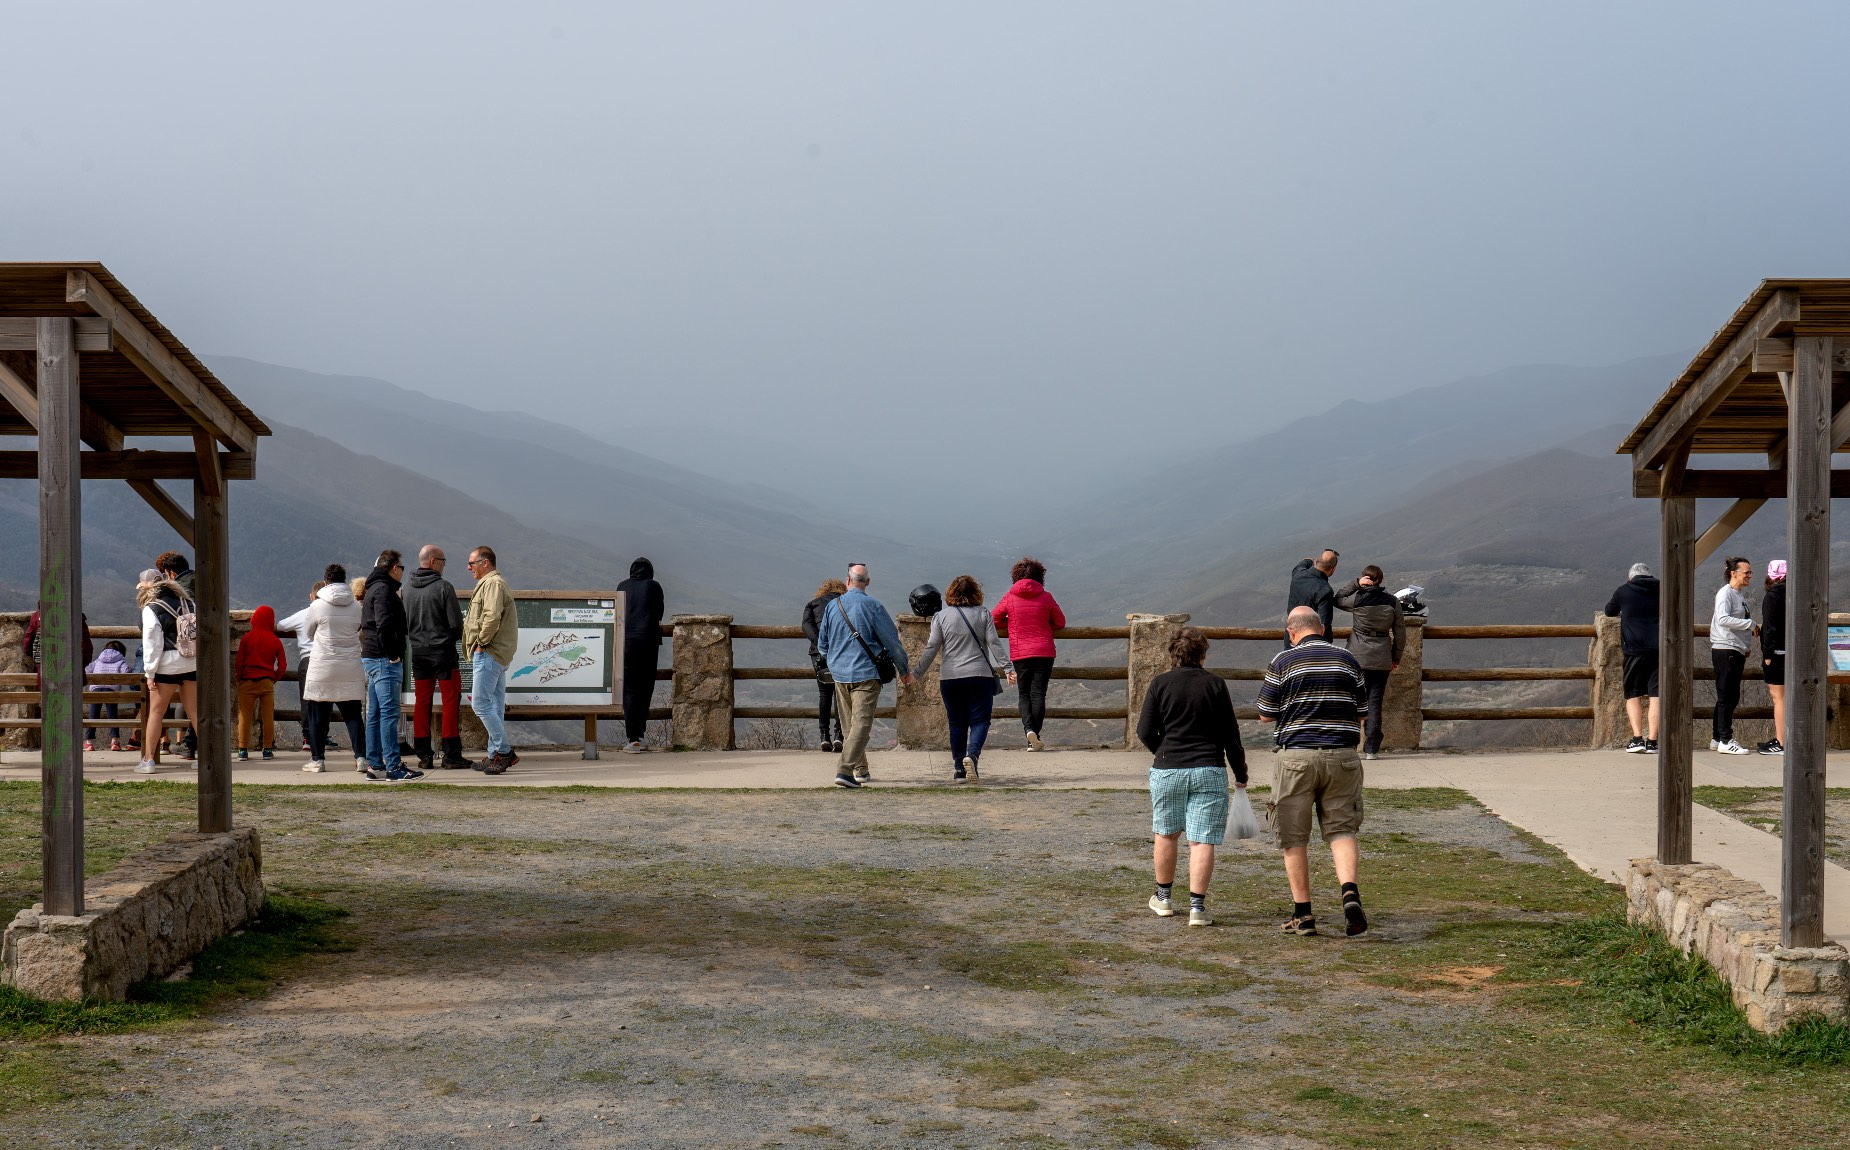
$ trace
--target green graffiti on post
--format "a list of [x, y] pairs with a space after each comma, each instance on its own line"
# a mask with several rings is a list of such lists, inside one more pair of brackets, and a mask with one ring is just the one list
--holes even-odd
[[43, 758], [46, 763], [61, 762], [71, 751], [71, 702], [66, 689], [71, 670], [72, 647], [66, 640], [70, 624], [69, 604], [65, 586], [56, 573], [64, 568], [65, 555], [53, 555], [48, 567], [54, 572], [44, 577], [41, 588], [41, 682], [49, 687], [44, 691], [42, 716]]

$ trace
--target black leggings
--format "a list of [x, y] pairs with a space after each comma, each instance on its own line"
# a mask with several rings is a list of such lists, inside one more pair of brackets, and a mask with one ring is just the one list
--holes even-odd
[[302, 705], [305, 733], [309, 741], [311, 758], [322, 762], [333, 713], [337, 707], [348, 732], [356, 757], [363, 757], [366, 740], [361, 700], [345, 701], [304, 701]]
[[[842, 736], [839, 718], [833, 716], [835, 697], [835, 685], [832, 679], [826, 682], [818, 678], [818, 720], [821, 741], [840, 741]], [[831, 723], [834, 729], [831, 737]]]
[[1012, 664], [1017, 676], [1018, 698], [1021, 719], [1025, 730], [1040, 734], [1045, 719], [1046, 697], [1054, 663], [1054, 657], [1013, 658]]
[[1733, 715], [1739, 703], [1746, 656], [1743, 652], [1722, 648], [1712, 648], [1712, 660], [1716, 677], [1716, 704], [1713, 712], [1712, 737], [1718, 742], [1727, 742], [1733, 738]]

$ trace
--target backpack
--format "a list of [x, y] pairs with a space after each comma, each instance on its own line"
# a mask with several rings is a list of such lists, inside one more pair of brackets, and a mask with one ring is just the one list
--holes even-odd
[[180, 596], [178, 609], [170, 606], [164, 598], [155, 600], [153, 605], [165, 613], [172, 622], [162, 621], [163, 634], [168, 645], [184, 658], [197, 658], [197, 621], [194, 605], [190, 599]]

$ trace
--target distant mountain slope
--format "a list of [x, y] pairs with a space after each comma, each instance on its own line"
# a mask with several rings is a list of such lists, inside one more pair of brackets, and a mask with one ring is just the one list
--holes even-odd
[[[1414, 492], [1455, 482], [1605, 427], [1631, 424], [1683, 365], [1681, 356], [1659, 356], [1601, 368], [1530, 366], [1457, 381], [1374, 402], [1348, 401], [1275, 432], [1180, 461], [1171, 467], [1050, 519], [1068, 527], [1035, 546], [1060, 559], [1110, 606], [1131, 609], [1142, 584], [1189, 584], [1206, 565], [1282, 536], [1324, 533], [1372, 508], [1389, 507]], [[1622, 482], [1609, 491], [1621, 498], [1627, 489]]]

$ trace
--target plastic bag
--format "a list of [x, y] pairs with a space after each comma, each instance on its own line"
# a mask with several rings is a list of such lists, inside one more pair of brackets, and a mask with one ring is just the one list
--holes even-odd
[[1235, 787], [1229, 797], [1226, 837], [1233, 840], [1244, 840], [1256, 838], [1259, 832], [1255, 813], [1245, 788]]

